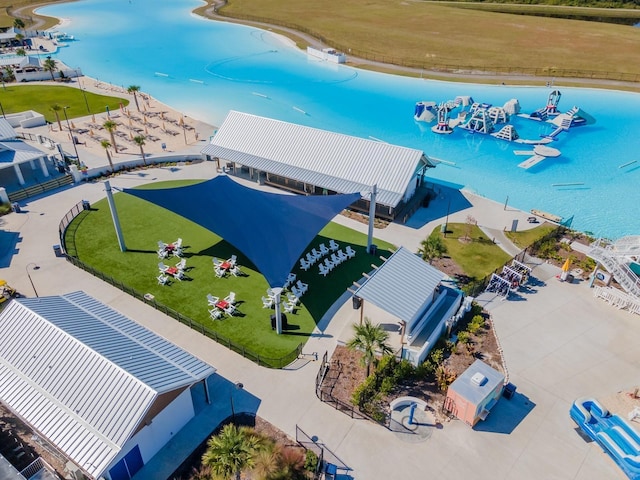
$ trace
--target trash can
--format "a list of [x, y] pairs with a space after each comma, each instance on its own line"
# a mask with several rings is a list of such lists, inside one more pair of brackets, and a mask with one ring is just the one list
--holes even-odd
[[377, 245], [373, 244], [370, 247], [369, 252], [370, 254], [375, 256], [377, 253]]
[[21, 211], [21, 209], [19, 203], [15, 202], [13, 202], [11, 206], [12, 206], [12, 210], [17, 213], [20, 213]]
[[91, 209], [91, 205], [89, 201], [87, 200], [82, 200], [82, 204], [83, 210], [89, 210]]
[[514, 395], [516, 391], [516, 386], [511, 383], [508, 383], [504, 388], [503, 392], [503, 396], [508, 399], [511, 400]]
[[362, 299], [361, 298], [357, 296], [354, 296], [352, 297], [353, 309], [357, 310], [361, 308], [362, 303]]
[[63, 255], [62, 249], [60, 245], [53, 245], [53, 250], [57, 258], [58, 257], [62, 257]]

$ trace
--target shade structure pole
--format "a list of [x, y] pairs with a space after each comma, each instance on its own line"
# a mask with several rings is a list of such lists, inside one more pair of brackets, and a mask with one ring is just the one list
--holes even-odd
[[105, 180], [105, 189], [107, 196], [107, 198], [111, 213], [113, 222], [121, 252], [125, 252], [126, 248], [120, 224], [118, 215], [113, 197], [112, 191], [109, 180]]
[[273, 293], [275, 294], [275, 299], [274, 301], [275, 305], [276, 327], [276, 333], [281, 334], [283, 330], [282, 323], [282, 315], [280, 301], [281, 303], [281, 295], [283, 288], [278, 287], [273, 289]]
[[367, 249], [367, 253], [372, 253], [373, 237], [373, 231], [375, 218], [376, 204], [377, 188], [377, 184], [374, 184], [371, 191], [370, 196], [369, 222], [368, 228]]

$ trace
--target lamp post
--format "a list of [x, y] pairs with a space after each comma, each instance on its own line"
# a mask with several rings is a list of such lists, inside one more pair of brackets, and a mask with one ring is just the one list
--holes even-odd
[[[233, 397], [234, 390], [232, 389], [230, 392], [230, 402], [232, 417], [232, 423], [235, 424], [235, 413]], [[243, 389], [243, 384], [239, 382], [235, 382], [235, 390], [239, 390]]]
[[40, 267], [36, 264], [33, 262], [26, 264], [25, 268], [27, 275], [36, 297], [39, 297], [38, 293], [33, 282], [29, 272], [29, 267], [33, 266], [33, 270], [38, 270]]
[[74, 137], [72, 133], [71, 128], [67, 114], [66, 110], [71, 107], [65, 106], [63, 109], [64, 114], [69, 131], [72, 143], [76, 156], [76, 158], [78, 162], [80, 161], [76, 144]]
[[87, 113], [90, 113], [90, 109], [88, 104], [88, 100], [87, 99], [86, 94], [82, 86], [80, 77], [79, 76], [79, 69], [80, 68], [76, 69], [76, 76], [78, 83], [80, 89], [83, 95], [85, 104], [87, 109]]
[[184, 137], [185, 145], [187, 145], [188, 141], [187, 143], [186, 129], [186, 125], [184, 119], [184, 114], [182, 117], [182, 125]]

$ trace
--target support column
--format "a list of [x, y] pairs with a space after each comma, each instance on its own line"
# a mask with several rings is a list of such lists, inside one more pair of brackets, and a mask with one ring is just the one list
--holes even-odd
[[46, 166], [44, 157], [40, 157], [39, 160], [42, 171], [45, 178], [48, 178], [50, 175]]
[[207, 380], [208, 382], [208, 377], [204, 379], [203, 378], [203, 382], [205, 394], [205, 399], [207, 403], [207, 404], [211, 404], [211, 399], [208, 385]]
[[589, 284], [589, 288], [593, 288], [595, 281], [596, 277], [596, 273], [597, 273], [601, 266], [600, 262], [596, 262], [596, 265], [591, 276], [591, 278]]
[[368, 229], [367, 250], [368, 254], [372, 252], [373, 236], [373, 231], [375, 218], [376, 204], [377, 188], [377, 184], [374, 184], [371, 191], [370, 196], [369, 222]]
[[20, 185], [25, 185], [25, 181], [21, 171], [20, 168], [19, 164], [14, 164], [14, 169]]
[[5, 188], [4, 187], [0, 187], [0, 204], [5, 204], [9, 203], [9, 198]]
[[111, 189], [110, 183], [107, 179], [104, 183], [105, 185], [105, 190], [107, 194], [107, 198], [109, 205], [119, 245], [121, 251], [125, 253], [126, 248], [120, 224], [119, 219], [116, 208]]
[[284, 289], [279, 287], [272, 289], [275, 295], [274, 303], [275, 303], [276, 328], [276, 332], [278, 335], [282, 333], [283, 329], [282, 324], [282, 315], [280, 301], [281, 303], [281, 294]]

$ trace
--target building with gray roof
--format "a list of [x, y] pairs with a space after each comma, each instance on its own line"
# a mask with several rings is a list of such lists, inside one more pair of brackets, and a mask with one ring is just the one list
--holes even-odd
[[[377, 185], [376, 216], [393, 220], [413, 198], [426, 170], [435, 165], [422, 151], [309, 127], [231, 110], [210, 143], [201, 152], [209, 158], [223, 159], [232, 165], [235, 172], [239, 168], [248, 170], [251, 177], [264, 178], [265, 183], [297, 193], [308, 195], [341, 193], [370, 192], [373, 185]], [[351, 207], [368, 212], [369, 201], [362, 199]]]
[[206, 379], [215, 372], [214, 368], [83, 292], [75, 292], [59, 296], [15, 299], [0, 313], [0, 400], [58, 450], [62, 452], [89, 478], [106, 478], [112, 480], [128, 480], [164, 446], [195, 414], [190, 388], [198, 382], [206, 383]]

